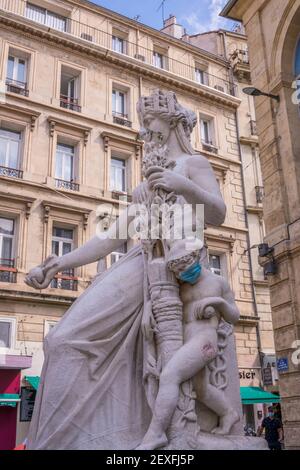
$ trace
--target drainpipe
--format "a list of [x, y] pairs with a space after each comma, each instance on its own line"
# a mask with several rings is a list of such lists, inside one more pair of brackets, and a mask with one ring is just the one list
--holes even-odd
[[[258, 311], [256, 298], [256, 294], [254, 286], [253, 271], [253, 266], [251, 256], [251, 251], [248, 249], [247, 251], [248, 255], [251, 277], [251, 283], [253, 299], [254, 309], [255, 316], [258, 318]], [[250, 242], [249, 227], [248, 214], [247, 212], [245, 184], [244, 172], [242, 170], [242, 182], [243, 198], [245, 210], [245, 220], [247, 231], [247, 242], [249, 248], [251, 246]], [[259, 322], [256, 325], [256, 333], [257, 341], [261, 370], [263, 369], [262, 352], [261, 342], [259, 328]], [[238, 142], [239, 154], [240, 159], [241, 163], [241, 168], [243, 168], [242, 152], [241, 150], [239, 130], [238, 121], [238, 114], [236, 110], [235, 115], [236, 129]]]

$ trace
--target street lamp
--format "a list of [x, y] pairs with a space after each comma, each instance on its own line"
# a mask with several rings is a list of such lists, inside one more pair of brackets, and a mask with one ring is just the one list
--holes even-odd
[[254, 87], [247, 87], [243, 89], [243, 91], [244, 93], [251, 96], [266, 96], [277, 101], [278, 103], [280, 100], [280, 99], [279, 95], [275, 95], [266, 93]]

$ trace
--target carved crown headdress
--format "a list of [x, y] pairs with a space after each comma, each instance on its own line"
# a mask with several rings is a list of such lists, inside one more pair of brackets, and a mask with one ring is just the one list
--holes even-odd
[[178, 103], [175, 93], [171, 91], [165, 92], [157, 89], [149, 96], [140, 98], [137, 104], [137, 110], [140, 123], [144, 128], [144, 118], [148, 115], [156, 115], [170, 122], [170, 125], [175, 128], [176, 133], [184, 151], [185, 151], [193, 155], [194, 151], [191, 146], [190, 139], [191, 134], [196, 124], [197, 120], [196, 114], [192, 111], [185, 108]]

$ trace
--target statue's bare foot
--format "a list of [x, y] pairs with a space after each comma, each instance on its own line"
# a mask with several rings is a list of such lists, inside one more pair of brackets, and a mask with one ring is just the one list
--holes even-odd
[[168, 440], [166, 434], [164, 433], [161, 434], [147, 433], [141, 443], [135, 450], [153, 450], [167, 445], [168, 444]]
[[232, 427], [235, 423], [239, 421], [239, 414], [234, 410], [229, 410], [227, 414], [221, 417], [220, 418], [220, 422], [218, 427], [214, 428], [211, 432], [213, 434], [225, 435], [229, 434]]

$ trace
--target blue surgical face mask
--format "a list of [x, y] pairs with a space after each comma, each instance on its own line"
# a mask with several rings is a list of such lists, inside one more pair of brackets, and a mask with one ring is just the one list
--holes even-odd
[[196, 262], [186, 270], [183, 272], [178, 275], [180, 276], [178, 276], [181, 281], [186, 282], [191, 284], [195, 284], [201, 274], [201, 266], [199, 262]]

